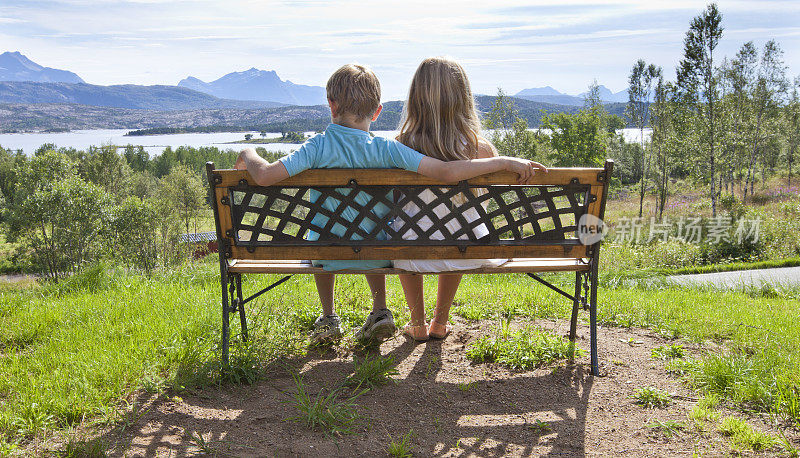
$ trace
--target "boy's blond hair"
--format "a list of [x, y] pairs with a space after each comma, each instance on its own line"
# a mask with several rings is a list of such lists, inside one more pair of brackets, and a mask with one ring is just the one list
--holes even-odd
[[328, 99], [336, 103], [340, 114], [347, 114], [355, 116], [360, 120], [372, 117], [380, 104], [381, 90], [378, 78], [370, 68], [359, 64], [348, 64], [341, 67], [332, 74], [327, 83], [326, 90]]

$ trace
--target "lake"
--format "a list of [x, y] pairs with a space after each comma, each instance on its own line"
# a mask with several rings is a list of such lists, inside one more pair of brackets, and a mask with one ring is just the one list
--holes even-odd
[[[0, 146], [7, 149], [16, 150], [20, 149], [27, 155], [32, 155], [42, 144], [52, 143], [59, 147], [65, 147], [84, 150], [91, 146], [110, 144], [121, 146], [132, 145], [142, 146], [152, 156], [159, 155], [168, 145], [174, 149], [180, 146], [200, 147], [205, 146], [215, 146], [221, 149], [239, 150], [245, 146], [262, 146], [268, 150], [281, 152], [286, 154], [298, 148], [297, 144], [272, 143], [259, 145], [255, 144], [227, 144], [243, 140], [246, 132], [195, 133], [125, 137], [129, 129], [107, 129], [105, 130], [81, 130], [59, 133], [24, 133], [0, 134]], [[639, 129], [629, 129], [618, 130], [628, 142], [639, 142]], [[393, 138], [398, 131], [372, 131], [376, 135]], [[266, 138], [280, 138], [280, 133], [267, 133]], [[261, 138], [260, 132], [249, 132], [256, 139]], [[645, 138], [649, 139], [651, 129], [645, 129]]]

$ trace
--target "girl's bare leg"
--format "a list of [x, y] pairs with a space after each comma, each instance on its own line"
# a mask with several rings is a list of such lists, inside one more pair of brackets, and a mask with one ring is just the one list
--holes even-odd
[[428, 332], [431, 337], [438, 338], [444, 338], [449, 332], [447, 324], [452, 303], [461, 281], [463, 274], [440, 274], [439, 276], [436, 307], [434, 313]]
[[423, 281], [423, 276], [416, 274], [400, 274], [399, 277], [410, 312], [411, 317], [410, 323], [405, 332], [415, 340], [427, 340], [428, 336], [428, 331], [426, 325], [424, 306]]

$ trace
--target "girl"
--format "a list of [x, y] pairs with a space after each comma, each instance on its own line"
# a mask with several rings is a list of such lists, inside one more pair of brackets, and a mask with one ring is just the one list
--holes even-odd
[[[480, 136], [480, 123], [467, 77], [462, 67], [453, 60], [443, 57], [427, 58], [420, 64], [412, 80], [407, 101], [404, 108], [397, 139], [402, 143], [431, 157], [446, 161], [492, 157], [498, 155], [492, 144]], [[405, 334], [418, 341], [423, 341], [429, 338], [444, 338], [450, 332], [447, 324], [451, 305], [463, 274], [449, 274], [439, 274], [436, 306], [429, 328], [425, 323], [423, 288], [423, 276], [418, 274], [400, 274], [400, 279], [411, 314], [411, 323], [405, 330]], [[499, 265], [507, 261], [498, 259], [469, 260], [399, 260], [394, 262], [394, 267], [413, 272], [450, 272]], [[402, 208], [407, 215], [413, 216], [420, 210], [415, 204], [411, 203]], [[479, 217], [474, 207], [462, 214], [467, 221], [473, 221]], [[482, 224], [473, 229], [475, 236], [479, 238], [488, 234], [488, 229]], [[426, 190], [419, 197], [428, 204], [435, 199], [432, 191]], [[454, 217], [447, 225], [452, 234], [461, 227]], [[419, 223], [421, 229], [426, 230], [431, 226], [430, 220], [425, 216]], [[440, 206], [434, 210], [439, 217], [445, 216], [450, 211]], [[402, 226], [403, 222], [399, 218], [396, 223], [398, 231]], [[403, 236], [407, 239], [416, 238], [416, 234], [409, 234]], [[539, 163], [534, 165], [545, 170]]]

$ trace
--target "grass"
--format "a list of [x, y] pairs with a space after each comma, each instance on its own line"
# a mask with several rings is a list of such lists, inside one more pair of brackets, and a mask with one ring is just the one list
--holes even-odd
[[[42, 432], [64, 429], [81, 421], [98, 422], [115, 419], [124, 399], [138, 389], [180, 392], [202, 386], [256, 382], [282, 357], [305, 354], [306, 335], [319, 312], [312, 278], [297, 277], [247, 306], [252, 341], [244, 344], [233, 327], [232, 370], [223, 377], [219, 364], [219, 273], [213, 259], [168, 272], [156, 272], [150, 277], [127, 274], [108, 267], [91, 269], [63, 284], [0, 289], [0, 431], [6, 436], [0, 447], [11, 448]], [[800, 308], [792, 290], [769, 294], [684, 288], [658, 284], [629, 287], [600, 287], [598, 317], [600, 324], [649, 328], [669, 338], [680, 337], [692, 342], [721, 344], [724, 350], [689, 360], [667, 359], [666, 367], [709, 396], [716, 395], [730, 406], [777, 414], [787, 424], [800, 429]], [[521, 275], [468, 275], [462, 283], [453, 312], [467, 319], [567, 320], [572, 305], [561, 296]], [[532, 328], [515, 331], [500, 327], [469, 350], [476, 360], [493, 360], [521, 370], [570, 356], [568, 341]], [[337, 308], [345, 328], [357, 328], [368, 315], [369, 291], [362, 277], [342, 276], [337, 281]], [[409, 319], [397, 277], [388, 277], [387, 301], [400, 326]], [[254, 291], [268, 285], [275, 276], [245, 276], [245, 291]], [[381, 369], [363, 366], [363, 385], [381, 380]], [[568, 289], [573, 276], [550, 274], [548, 278]], [[435, 298], [436, 278], [425, 278], [425, 294]], [[677, 352], [667, 344], [658, 354]], [[504, 337], [514, 341], [514, 345], [503, 344]]]
[[744, 420], [731, 416], [727, 416], [721, 421], [718, 429], [720, 433], [730, 438], [733, 447], [739, 449], [744, 449], [756, 451], [763, 451], [771, 449], [777, 446], [781, 442], [775, 437], [755, 429], [749, 425]]
[[685, 354], [683, 346], [679, 344], [673, 344], [668, 346], [660, 346], [655, 348], [651, 350], [651, 357], [654, 359], [665, 360], [676, 359], [680, 359], [684, 358]]
[[300, 414], [290, 419], [301, 423], [313, 429], [321, 429], [327, 434], [351, 434], [359, 418], [354, 401], [360, 393], [350, 396], [343, 397], [344, 393], [341, 386], [331, 390], [322, 389], [318, 391], [316, 395], [309, 393], [307, 387], [304, 383], [302, 377], [295, 374], [294, 378], [296, 387], [296, 392], [292, 394], [289, 403], [297, 408]]
[[719, 404], [719, 397], [713, 394], [707, 396], [701, 397], [688, 415], [690, 419], [694, 421], [695, 425], [702, 429], [707, 421], [716, 422], [719, 418], [719, 412], [715, 409]]
[[101, 439], [85, 440], [77, 440], [73, 437], [70, 437], [63, 449], [56, 455], [63, 458], [101, 458], [107, 456], [105, 443]]
[[665, 391], [652, 387], [645, 387], [637, 388], [631, 396], [634, 400], [634, 403], [645, 408], [653, 409], [667, 407], [672, 401], [671, 396]]
[[413, 429], [396, 440], [390, 437], [390, 442], [387, 448], [387, 453], [391, 456], [397, 458], [408, 458], [413, 456], [413, 452], [414, 446], [412, 442], [414, 435]]
[[399, 373], [395, 366], [395, 362], [393, 356], [385, 357], [378, 355], [373, 357], [357, 358], [354, 359], [354, 373], [347, 378], [344, 385], [355, 387], [355, 391], [361, 388], [372, 389], [396, 381], [391, 377], [399, 375]]
[[509, 331], [507, 326], [501, 326], [496, 336], [484, 336], [469, 346], [466, 352], [467, 358], [476, 363], [496, 362], [513, 370], [526, 371], [558, 360], [571, 358], [581, 353], [574, 345], [562, 338], [538, 329], [525, 328], [514, 332]]
[[686, 429], [686, 424], [672, 420], [663, 421], [656, 419], [647, 424], [647, 427], [652, 430], [660, 432], [664, 437], [670, 438], [682, 431]]

